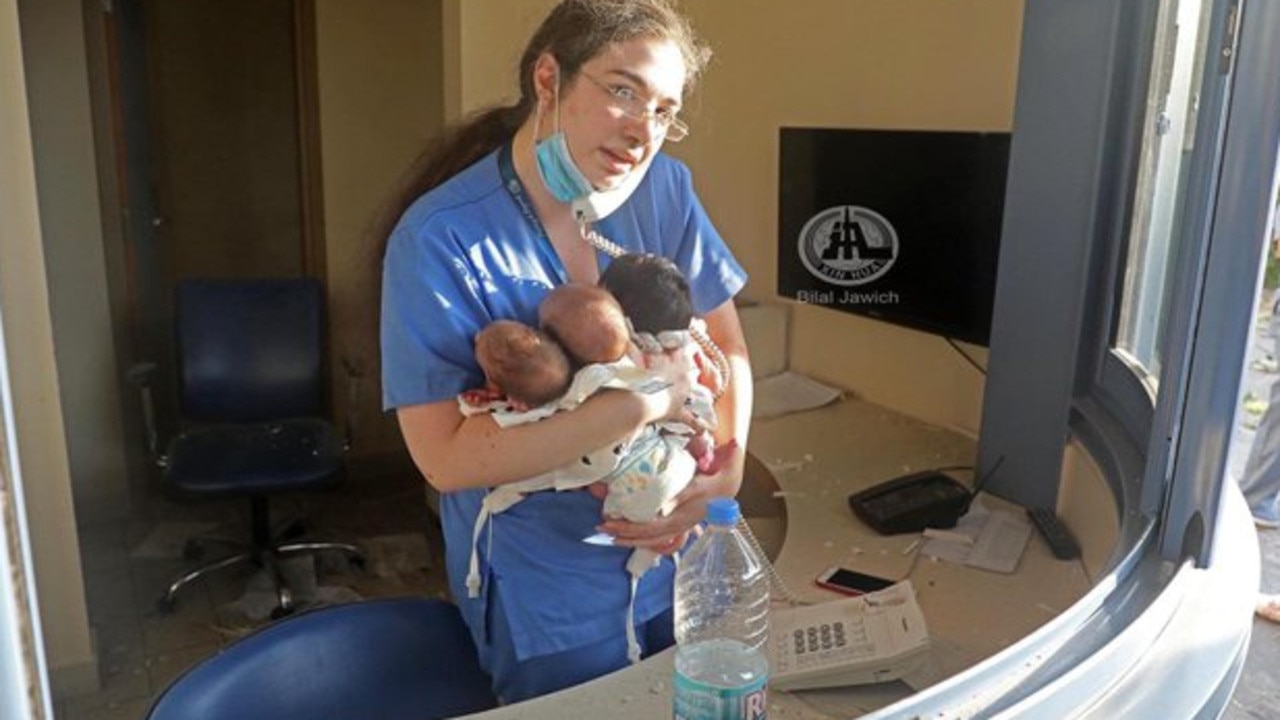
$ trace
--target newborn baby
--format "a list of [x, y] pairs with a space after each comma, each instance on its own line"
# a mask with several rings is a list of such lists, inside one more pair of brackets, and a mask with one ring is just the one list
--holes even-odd
[[[672, 262], [655, 255], [624, 255], [614, 259], [601, 278], [600, 286], [569, 284], [553, 289], [538, 307], [541, 333], [518, 323], [497, 321], [477, 335], [476, 350], [491, 395], [458, 399], [465, 415], [487, 410], [503, 426], [535, 421], [558, 411], [571, 409], [602, 388], [615, 387], [644, 392], [653, 382], [662, 382], [662, 370], [676, 366], [670, 353], [684, 353], [683, 367], [699, 367], [699, 349], [691, 333], [692, 302], [687, 281]], [[474, 530], [473, 541], [478, 542], [487, 519], [520, 501], [525, 493], [549, 489], [567, 490], [602, 480], [607, 486], [603, 514], [642, 523], [670, 511], [675, 497], [687, 486], [699, 468], [710, 472], [715, 447], [708, 432], [679, 422], [645, 427], [629, 440], [597, 450], [569, 465], [537, 477], [492, 488], [486, 496]], [[637, 662], [640, 652], [632, 621], [633, 603], [639, 580], [661, 557], [650, 550], [636, 549], [628, 561], [632, 601], [627, 612], [628, 657]], [[715, 426], [712, 391], [694, 382], [689, 407], [705, 427]], [[477, 554], [473, 551], [467, 586], [472, 596], [478, 595], [480, 580]], [[565, 372], [551, 345], [563, 350], [577, 370], [566, 384]], [[533, 378], [523, 378], [522, 368]]]
[[512, 320], [499, 320], [491, 323], [481, 330], [475, 337], [475, 357], [486, 379], [485, 388], [464, 393], [468, 402], [475, 406], [497, 401], [513, 410], [526, 411], [558, 400], [568, 388], [572, 377], [570, 361], [559, 344], [545, 332]]

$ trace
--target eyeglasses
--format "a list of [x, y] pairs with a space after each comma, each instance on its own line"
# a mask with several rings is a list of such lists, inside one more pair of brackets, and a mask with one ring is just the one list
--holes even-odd
[[607, 84], [584, 71], [580, 71], [580, 75], [584, 76], [593, 84], [608, 94], [611, 98], [610, 106], [630, 119], [648, 122], [670, 142], [679, 142], [688, 136], [689, 127], [679, 119], [676, 112], [668, 108], [661, 107], [649, 109], [651, 100], [632, 87], [622, 84]]

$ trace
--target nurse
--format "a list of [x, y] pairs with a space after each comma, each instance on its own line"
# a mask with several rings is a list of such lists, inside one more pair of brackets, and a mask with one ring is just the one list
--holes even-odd
[[[450, 585], [499, 696], [509, 704], [595, 678], [627, 665], [626, 616], [630, 592], [625, 565], [633, 547], [648, 548], [669, 556], [684, 545], [711, 497], [734, 495], [740, 485], [751, 405], [751, 371], [733, 299], [747, 277], [709, 220], [694, 191], [688, 168], [660, 151], [689, 133], [679, 115], [682, 101], [710, 55], [695, 39], [686, 20], [665, 0], [566, 0], [555, 7], [532, 37], [519, 64], [519, 102], [483, 112], [456, 129], [421, 160], [384, 254], [381, 329], [384, 407], [395, 410], [412, 458], [429, 482], [439, 490]], [[547, 472], [664, 419], [687, 420], [690, 369], [674, 360], [668, 388], [647, 395], [617, 389], [598, 394], [576, 409], [535, 423], [499, 429], [487, 414], [463, 419], [455, 396], [484, 381], [473, 355], [473, 337], [485, 325], [502, 318], [536, 325], [538, 304], [550, 289], [568, 282], [594, 284], [611, 257], [588, 242], [599, 235], [629, 251], [660, 254], [673, 260], [689, 280], [696, 312], [706, 320], [710, 334], [728, 358], [731, 380], [718, 402], [716, 440], [727, 458], [716, 474], [695, 477], [669, 516], [645, 524], [602, 518], [600, 492], [539, 492], [493, 519], [479, 542], [481, 583], [474, 599], [465, 586], [475, 521], [487, 489]], [[647, 656], [672, 644], [672, 562], [668, 557], [642, 580], [635, 604], [636, 630]], [[581, 542], [601, 530], [617, 538], [612, 548]]]

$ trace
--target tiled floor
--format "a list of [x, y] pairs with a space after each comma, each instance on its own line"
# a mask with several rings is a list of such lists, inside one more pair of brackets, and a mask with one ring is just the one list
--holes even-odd
[[[248, 504], [245, 500], [198, 504], [171, 500], [152, 490], [134, 502], [134, 519], [80, 528], [80, 539], [89, 617], [100, 652], [101, 689], [98, 693], [55, 700], [57, 720], [138, 720], [144, 717], [154, 697], [181, 673], [245, 632], [244, 613], [227, 614], [230, 604], [245, 596], [247, 583], [253, 579], [253, 568], [226, 569], [184, 588], [171, 615], [158, 612], [156, 603], [172, 578], [199, 563], [181, 558], [175, 543], [154, 543], [159, 531], [173, 529], [175, 523], [207, 523], [228, 537], [248, 538]], [[403, 468], [348, 480], [342, 488], [327, 492], [283, 496], [272, 501], [273, 520], [306, 518], [311, 537], [362, 544], [371, 554], [371, 563], [361, 572], [337, 556], [321, 557], [315, 577], [328, 594], [346, 595], [346, 587], [363, 597], [406, 595], [442, 595], [446, 593], [438, 526], [428, 519], [422, 482], [411, 469]], [[209, 558], [230, 552], [229, 546], [210, 544]]]

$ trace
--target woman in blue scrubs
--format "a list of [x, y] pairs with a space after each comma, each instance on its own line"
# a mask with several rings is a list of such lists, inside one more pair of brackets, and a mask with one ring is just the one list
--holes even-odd
[[[747, 279], [706, 215], [685, 166], [660, 152], [665, 142], [681, 140], [688, 131], [678, 115], [682, 101], [709, 56], [667, 0], [566, 0], [555, 7], [530, 41], [519, 66], [520, 101], [482, 113], [457, 129], [423, 159], [384, 254], [381, 329], [384, 407], [394, 410], [417, 467], [440, 493], [450, 584], [500, 698], [511, 703], [582, 682], [627, 665], [626, 619], [630, 590], [625, 565], [633, 547], [646, 547], [669, 556], [684, 545], [711, 497], [735, 495], [741, 480], [751, 402], [751, 371], [733, 299]], [[471, 345], [476, 332], [497, 318], [536, 324], [538, 303], [552, 287], [571, 282], [594, 284], [611, 257], [587, 242], [595, 233], [630, 251], [658, 253], [673, 260], [690, 281], [695, 307], [732, 368], [729, 387], [717, 404], [717, 443], [728, 457], [716, 474], [696, 476], [670, 515], [644, 524], [602, 518], [599, 492], [538, 492], [491, 520], [479, 541], [481, 584], [470, 593], [465, 586], [474, 522], [487, 488], [541, 474], [631, 435], [648, 423], [666, 419], [687, 420], [688, 368], [674, 367], [669, 388], [648, 395], [613, 389], [543, 421], [500, 430], [487, 415], [463, 419], [454, 397], [483, 381]], [[647, 655], [672, 644], [672, 564], [669, 557], [644, 577], [635, 602], [635, 627]], [[618, 538], [613, 548], [581, 542], [601, 530]]]

